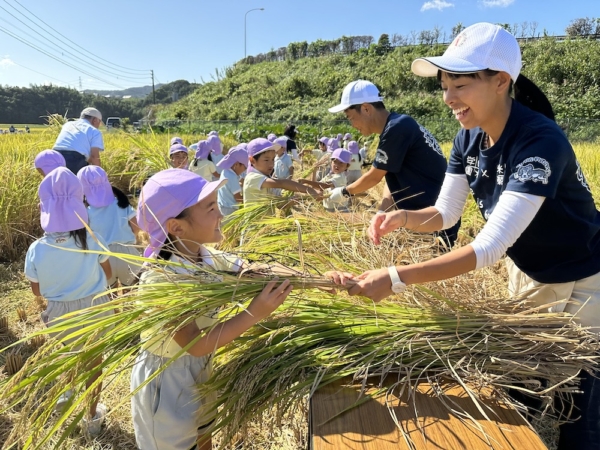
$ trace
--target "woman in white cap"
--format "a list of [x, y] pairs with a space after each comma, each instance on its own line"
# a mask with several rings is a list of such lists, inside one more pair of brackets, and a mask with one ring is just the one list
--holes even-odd
[[[516, 38], [499, 26], [480, 22], [465, 29], [456, 37], [443, 56], [416, 59], [412, 65], [413, 73], [422, 76], [437, 76], [441, 83], [444, 99], [463, 128], [455, 138], [448, 169], [441, 192], [435, 206], [415, 211], [402, 210], [375, 216], [369, 228], [370, 237], [378, 245], [382, 236], [400, 228], [421, 231], [433, 231], [449, 227], [459, 219], [470, 191], [487, 223], [472, 243], [426, 262], [364, 272], [349, 293], [363, 295], [378, 301], [394, 293], [401, 293], [406, 285], [450, 278], [495, 263], [506, 252], [510, 295], [526, 295], [536, 307], [553, 303], [551, 311], [572, 313], [577, 322], [597, 332], [600, 328], [600, 216], [585, 178], [571, 146], [563, 132], [553, 119], [552, 109], [545, 95], [530, 81], [521, 74], [521, 54]], [[583, 393], [573, 395], [579, 421], [561, 426], [559, 449], [600, 449], [600, 381], [584, 372], [579, 374]]]

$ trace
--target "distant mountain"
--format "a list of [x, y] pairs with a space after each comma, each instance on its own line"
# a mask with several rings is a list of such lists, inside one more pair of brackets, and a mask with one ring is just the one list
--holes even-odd
[[[105, 96], [109, 95], [112, 97], [117, 97], [130, 96], [133, 98], [145, 98], [147, 95], [152, 93], [152, 86], [148, 85], [150, 86], [134, 87], [123, 90], [96, 90], [88, 89], [83, 91], [83, 93], [88, 94], [96, 94], [101, 96]], [[155, 84], [155, 90], [159, 89], [164, 84]]]

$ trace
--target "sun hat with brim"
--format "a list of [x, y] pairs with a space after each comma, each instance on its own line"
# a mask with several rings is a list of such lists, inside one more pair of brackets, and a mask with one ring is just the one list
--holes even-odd
[[327, 146], [329, 142], [329, 138], [327, 137], [321, 137], [319, 140], [319, 142]]
[[371, 82], [364, 80], [357, 80], [348, 84], [344, 89], [342, 93], [340, 104], [328, 109], [329, 112], [334, 113], [342, 112], [352, 106], [367, 103], [374, 103], [383, 101], [383, 97], [381, 96], [377, 87]]
[[80, 116], [80, 118], [83, 118], [87, 116], [96, 118], [100, 120], [102, 120], [102, 115], [98, 109], [91, 107], [86, 107], [85, 109], [81, 111]]
[[274, 142], [275, 140], [276, 138], [277, 140], [277, 135], [273, 133], [271, 133], [267, 136], [267, 140], [271, 141], [269, 142]]
[[350, 140], [352, 139], [352, 135], [350, 133], [346, 133], [343, 137], [343, 140], [348, 141], [346, 140]]
[[202, 160], [207, 159], [209, 155], [211, 152], [211, 148], [209, 143], [205, 140], [200, 140], [197, 144], [195, 156], [196, 159]]
[[54, 150], [48, 149], [37, 154], [34, 160], [34, 167], [43, 171], [45, 175], [49, 174], [53, 170], [58, 167], [66, 167], [66, 163], [65, 159], [62, 154]]
[[212, 153], [221, 153], [221, 141], [218, 135], [213, 135], [208, 137], [206, 141], [207, 141], [209, 145]]
[[167, 239], [166, 223], [169, 219], [177, 217], [186, 209], [198, 203], [224, 184], [227, 180], [220, 180], [208, 182], [200, 176], [190, 171], [173, 168], [161, 171], [149, 178], [141, 190], [136, 216], [138, 225], [142, 230], [148, 233], [150, 240], [149, 246], [143, 254], [147, 257], [157, 255]]
[[249, 157], [254, 157], [260, 154], [271, 150], [275, 150], [275, 145], [266, 139], [262, 138], [257, 138], [252, 140], [248, 143], [247, 150]]
[[248, 167], [248, 153], [245, 149], [236, 147], [230, 150], [216, 165], [219, 168], [223, 169], [227, 169], [231, 168], [234, 164], [238, 162], [242, 164], [246, 167]]
[[339, 148], [332, 152], [331, 158], [342, 162], [343, 163], [349, 164], [350, 163], [352, 158], [352, 154], [347, 150], [340, 148]]
[[172, 137], [170, 141], [171, 146], [176, 144], [180, 144], [183, 145], [183, 141], [181, 137]]
[[105, 207], [113, 203], [115, 199], [113, 191], [106, 172], [101, 167], [93, 165], [89, 165], [84, 167], [78, 171], [77, 176], [82, 186], [86, 201], [90, 206], [98, 208]]
[[38, 189], [38, 193], [40, 200], [40, 221], [42, 229], [47, 233], [75, 231], [84, 228], [88, 221], [88, 216], [86, 208], [83, 202], [83, 189], [79, 180], [70, 170], [64, 167], [58, 167], [49, 173], [42, 181]]
[[484, 70], [490, 70], [506, 72], [510, 75], [512, 80], [516, 82], [522, 66], [521, 52], [516, 38], [502, 27], [494, 24], [482, 22], [469, 26], [456, 36], [442, 56], [421, 58], [416, 59], [411, 66], [412, 72], [419, 76], [428, 77], [436, 77], [439, 70], [456, 74], [466, 74], [478, 72]]
[[171, 146], [169, 150], [169, 155], [172, 155], [179, 152], [183, 152], [187, 154], [189, 150], [188, 149], [188, 148], [181, 144], [175, 144]]
[[276, 138], [273, 142], [273, 144], [285, 149], [287, 148], [287, 143], [288, 139], [284, 137], [278, 137], [280, 138]]
[[328, 144], [328, 151], [333, 151], [339, 148], [340, 148], [338, 139], [334, 138], [330, 138]]
[[209, 132], [207, 136], [207, 137], [215, 135], [217, 136], [220, 134], [215, 130], [213, 130]]
[[355, 141], [350, 141], [348, 144], [348, 146], [347, 150], [352, 154], [359, 154], [359, 146], [357, 142]]

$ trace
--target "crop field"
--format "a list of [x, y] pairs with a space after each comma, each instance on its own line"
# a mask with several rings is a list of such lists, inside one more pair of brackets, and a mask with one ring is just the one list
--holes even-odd
[[[44, 307], [43, 301], [33, 295], [22, 273], [24, 255], [30, 243], [42, 233], [39, 223], [37, 189], [41, 178], [32, 165], [34, 156], [40, 151], [51, 147], [58, 131], [56, 126], [32, 127], [31, 134], [0, 135], [0, 168], [2, 175], [0, 186], [0, 316], [6, 318], [9, 327], [0, 327], [0, 348], [25, 338], [32, 333], [44, 329], [39, 316]], [[383, 267], [391, 262], [408, 263], [431, 258], [439, 251], [428, 236], [401, 232], [395, 237], [396, 241], [379, 250], [366, 242], [365, 228], [381, 195], [381, 186], [377, 186], [367, 197], [363, 197], [351, 215], [327, 214], [318, 206], [305, 201], [292, 212], [270, 221], [261, 232], [264, 239], [254, 247], [250, 244], [243, 250], [259, 254], [283, 255], [321, 272], [333, 267], [352, 271]], [[106, 151], [102, 153], [102, 163], [113, 184], [131, 194], [134, 202], [137, 189], [149, 174], [168, 167], [167, 150], [171, 136], [163, 134], [131, 134], [116, 132], [104, 134]], [[232, 435], [236, 439], [223, 441], [225, 433], [218, 433], [213, 442], [229, 449], [243, 449], [288, 450], [306, 448], [308, 434], [306, 396], [301, 392], [292, 406], [282, 411], [266, 408], [255, 417], [246, 417], [243, 426]], [[430, 283], [422, 289], [412, 287], [402, 296], [395, 296], [389, 303], [393, 305], [429, 305], [441, 298], [459, 301], [477, 311], [484, 311], [490, 299], [505, 299], [507, 295], [505, 264], [501, 261], [493, 266], [443, 282]], [[124, 363], [120, 368], [120, 375], [105, 384], [101, 401], [108, 405], [110, 411], [102, 435], [92, 440], [74, 430], [59, 447], [66, 449], [136, 449], [128, 402], [130, 366]], [[600, 200], [600, 144], [583, 143], [573, 145], [596, 201]], [[23, 426], [23, 403], [17, 403], [0, 416], [0, 447], [4, 448], [4, 444], [15, 428]], [[465, 210], [458, 245], [468, 244], [484, 223], [471, 200]], [[552, 420], [535, 421], [535, 427], [550, 448], [554, 448], [557, 430]], [[44, 342], [27, 339], [16, 348], [23, 359], [31, 357]], [[354, 301], [343, 293], [338, 293], [340, 303], [350, 308]], [[325, 294], [308, 293], [307, 298], [325, 299], [333, 304], [335, 297], [318, 297]], [[40, 448], [53, 448], [59, 440], [55, 435]], [[203, 136], [183, 135], [184, 142], [189, 145]], [[229, 250], [236, 250], [235, 241], [226, 241], [223, 245]], [[223, 138], [226, 148], [237, 144], [232, 138]], [[10, 376], [5, 368], [0, 375], [0, 381], [6, 381]], [[0, 367], [4, 366], [7, 353], [0, 353]], [[227, 366], [227, 356], [220, 352], [221, 364]], [[307, 170], [311, 165], [308, 161], [297, 173]], [[442, 146], [447, 154], [450, 150], [450, 143]], [[0, 408], [6, 408], [5, 399], [0, 399]], [[314, 142], [305, 142], [305, 147], [312, 147]], [[499, 309], [504, 308], [502, 301], [498, 300]], [[300, 238], [295, 223], [301, 228]], [[0, 125], [0, 129], [7, 129], [9, 125]], [[234, 224], [224, 231], [236, 229]], [[269, 240], [269, 233], [278, 238]]]

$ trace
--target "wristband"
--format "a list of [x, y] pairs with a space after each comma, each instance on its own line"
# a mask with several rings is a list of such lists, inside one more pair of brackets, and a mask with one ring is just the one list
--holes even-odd
[[351, 197], [351, 195], [348, 191], [346, 187], [344, 187], [341, 192], [344, 197]]

